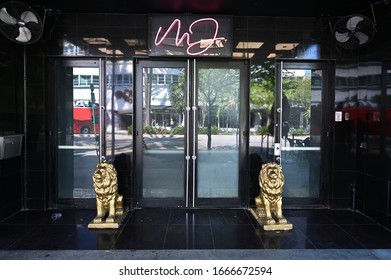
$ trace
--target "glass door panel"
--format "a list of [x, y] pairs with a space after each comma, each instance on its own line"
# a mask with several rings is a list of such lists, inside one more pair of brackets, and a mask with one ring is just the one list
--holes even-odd
[[99, 104], [100, 98], [100, 72], [99, 61], [60, 61], [56, 64], [55, 71], [55, 85], [57, 113], [57, 154], [56, 171], [58, 180], [57, 183], [57, 200], [70, 199], [78, 199], [95, 198], [95, 193], [93, 188], [92, 175], [100, 158], [100, 147], [99, 143], [100, 131], [100, 108]]
[[163, 205], [166, 203], [183, 206], [185, 195], [185, 155], [184, 112], [186, 88], [185, 71], [186, 71], [185, 64], [181, 63], [181, 66], [155, 67], [142, 67], [142, 120], [140, 119], [142, 127], [142, 190], [141, 197], [152, 202], [156, 199], [158, 204]]
[[283, 196], [286, 198], [313, 199], [317, 202], [320, 197], [322, 154], [322, 136], [324, 132], [322, 119], [324, 104], [322, 99], [324, 88], [324, 79], [323, 70], [320, 66], [314, 65], [291, 65], [288, 63], [281, 65], [281, 79], [282, 85], [279, 98], [280, 102], [279, 127], [280, 142], [281, 148], [281, 163], [283, 167], [285, 177], [284, 192]]
[[199, 67], [197, 74], [198, 123], [197, 130], [197, 142], [198, 146], [197, 198], [238, 198], [239, 166], [239, 133], [240, 83], [240, 69], [230, 68], [217, 68], [210, 66], [208, 67]]

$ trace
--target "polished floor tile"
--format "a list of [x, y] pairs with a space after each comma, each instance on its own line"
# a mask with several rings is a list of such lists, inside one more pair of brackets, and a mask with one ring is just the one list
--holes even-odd
[[190, 210], [178, 209], [179, 210], [171, 211], [169, 219], [169, 224], [173, 224], [200, 225], [208, 225], [210, 224], [210, 220], [209, 211], [205, 209]]
[[10, 246], [19, 240], [24, 239], [24, 237], [26, 237], [31, 233], [32, 229], [33, 228], [29, 225], [21, 224], [0, 224], [0, 249], [6, 249], [10, 248]]
[[367, 224], [363, 225], [359, 224], [351, 224], [349, 225], [342, 225], [341, 227], [347, 232], [351, 235], [362, 244], [365, 248], [369, 249], [386, 248], [391, 248], [391, 235], [390, 231], [386, 229], [375, 224]]
[[212, 225], [212, 229], [214, 238], [215, 246], [216, 249], [260, 249], [264, 248], [261, 240], [259, 235], [255, 229], [253, 225], [243, 224], [226, 224], [224, 225]]
[[113, 247], [115, 249], [163, 249], [164, 242], [166, 233], [167, 224], [140, 224], [136, 225], [132, 223], [128, 223], [130, 224], [125, 225]]
[[253, 221], [248, 214], [249, 212], [242, 209], [219, 209], [217, 210], [209, 210], [209, 214], [211, 222], [211, 224], [216, 225], [241, 224], [246, 224], [250, 225], [254, 223]]
[[364, 249], [363, 245], [357, 240], [352, 236], [345, 231], [339, 226], [335, 224], [330, 225], [312, 224], [308, 224], [305, 231], [303, 232], [314, 245], [318, 249]]
[[294, 230], [288, 231], [280, 231], [274, 232], [264, 231], [259, 228], [260, 236], [261, 240], [265, 249], [316, 249], [315, 245], [297, 228], [292, 229]]
[[[247, 209], [184, 209], [148, 208], [129, 211], [119, 229], [88, 229], [88, 225], [96, 214], [95, 210], [79, 209], [72, 209], [41, 211], [21, 211], [0, 223], [0, 249], [8, 250], [131, 250], [148, 249], [152, 250], [175, 249], [325, 249], [386, 249], [391, 248], [391, 232], [360, 213], [347, 210], [314, 209], [306, 210], [287, 210], [283, 213], [293, 225], [293, 229], [289, 231], [264, 231]], [[61, 213], [60, 217], [56, 219], [51, 218], [53, 213]]]
[[49, 226], [42, 224], [34, 227], [34, 229], [20, 239], [13, 243], [8, 249], [17, 250], [23, 249], [24, 250], [54, 250], [58, 249], [75, 234], [75, 225], [55, 225]]
[[171, 212], [169, 209], [158, 209], [146, 208], [148, 209], [130, 211], [128, 214], [128, 223], [133, 224], [156, 224], [165, 225], [168, 223]]
[[210, 225], [188, 224], [183, 224], [179, 225], [168, 225], [167, 229], [166, 236], [164, 243], [164, 249], [214, 249], [213, 237]]
[[367, 224], [375, 224], [375, 222], [374, 221], [358, 212], [348, 211], [341, 211], [325, 210], [321, 212], [323, 216], [327, 218], [333, 222], [333, 223], [341, 225], [348, 225]]

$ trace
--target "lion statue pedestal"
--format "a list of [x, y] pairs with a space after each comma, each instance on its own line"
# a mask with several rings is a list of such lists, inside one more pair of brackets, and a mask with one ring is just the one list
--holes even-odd
[[117, 173], [113, 165], [103, 160], [101, 163], [97, 164], [96, 168], [92, 177], [93, 181], [93, 184], [96, 195], [97, 214], [95, 218], [89, 223], [88, 228], [101, 229], [114, 228], [118, 228], [124, 218], [123, 197], [118, 192], [118, 188]]
[[252, 213], [264, 230], [269, 231], [274, 230], [272, 231], [290, 230], [293, 228], [292, 224], [288, 222], [282, 213], [282, 197], [284, 181], [284, 177], [281, 165], [273, 163], [262, 164], [259, 177], [260, 193], [255, 199], [256, 208], [251, 210]]

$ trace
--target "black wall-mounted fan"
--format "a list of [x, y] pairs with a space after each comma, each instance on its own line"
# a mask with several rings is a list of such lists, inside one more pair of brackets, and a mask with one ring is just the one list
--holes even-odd
[[361, 47], [369, 43], [372, 39], [375, 33], [375, 27], [372, 21], [367, 17], [363, 15], [349, 15], [351, 16], [346, 16], [338, 20], [334, 26], [333, 31], [334, 38], [338, 46], [339, 46], [345, 49], [356, 49]]
[[31, 7], [26, 4], [22, 2], [16, 1], [10, 1], [0, 5], [0, 32], [4, 35], [9, 39], [17, 43], [24, 44], [29, 44], [33, 43], [37, 41], [41, 38], [43, 31], [43, 25], [42, 21], [40, 17]]

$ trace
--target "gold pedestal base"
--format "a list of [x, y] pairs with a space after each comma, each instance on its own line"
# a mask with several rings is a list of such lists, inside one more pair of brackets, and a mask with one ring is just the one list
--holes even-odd
[[119, 228], [127, 214], [127, 208], [123, 213], [123, 214], [116, 217], [114, 221], [115, 222], [110, 223], [102, 222], [98, 223], [94, 223], [93, 219], [88, 225], [88, 228], [91, 229], [115, 229]]
[[251, 213], [261, 226], [262, 226], [263, 230], [268, 231], [284, 231], [291, 230], [293, 229], [293, 225], [287, 221], [286, 223], [282, 223], [268, 224], [266, 221], [264, 210], [255, 208], [256, 209], [251, 208], [250, 211]]

